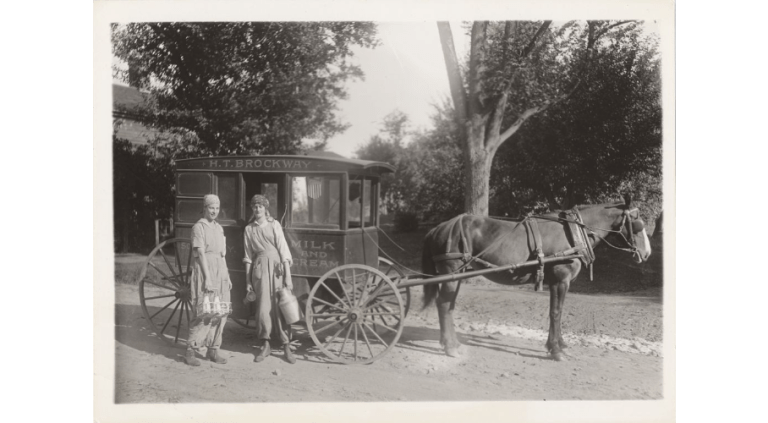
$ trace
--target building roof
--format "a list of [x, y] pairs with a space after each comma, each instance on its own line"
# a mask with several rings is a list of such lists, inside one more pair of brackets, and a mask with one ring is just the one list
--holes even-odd
[[132, 109], [142, 104], [145, 100], [143, 94], [138, 89], [113, 83], [112, 87], [113, 93], [113, 110], [125, 109], [127, 110]]

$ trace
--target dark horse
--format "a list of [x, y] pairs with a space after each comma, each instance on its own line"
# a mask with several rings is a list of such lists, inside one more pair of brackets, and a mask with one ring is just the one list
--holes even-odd
[[[574, 240], [568, 228], [577, 225], [585, 229], [589, 243], [594, 246], [604, 241], [612, 247], [632, 253], [636, 262], [641, 263], [647, 260], [651, 253], [650, 243], [637, 209], [630, 209], [630, 201], [628, 197], [624, 203], [583, 206], [574, 209], [570, 214], [554, 213], [526, 218], [535, 220], [541, 237], [537, 242], [533, 241], [532, 226], [521, 222], [499, 220], [483, 216], [462, 215], [432, 229], [425, 237], [422, 259], [422, 272], [429, 275], [450, 274], [471, 266], [474, 270], [525, 262], [538, 256], [532, 243], [539, 245], [544, 256], [551, 256], [573, 248]], [[564, 300], [571, 281], [576, 278], [583, 266], [581, 259], [543, 265], [543, 283], [550, 287], [550, 317], [549, 334], [545, 347], [556, 361], [563, 360], [563, 350], [566, 346], [561, 335], [561, 318]], [[424, 286], [424, 308], [436, 297], [441, 331], [440, 342], [448, 356], [457, 356], [460, 344], [455, 333], [452, 313], [458, 291], [458, 281]], [[536, 282], [537, 267], [492, 273], [484, 276], [498, 284], [515, 285]], [[581, 217], [581, 223], [572, 223]]]

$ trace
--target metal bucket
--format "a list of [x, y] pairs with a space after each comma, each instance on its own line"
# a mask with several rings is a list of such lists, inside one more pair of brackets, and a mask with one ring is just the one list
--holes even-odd
[[298, 301], [294, 294], [288, 288], [284, 288], [279, 291], [279, 308], [287, 324], [292, 324], [298, 322], [300, 319], [300, 313]]

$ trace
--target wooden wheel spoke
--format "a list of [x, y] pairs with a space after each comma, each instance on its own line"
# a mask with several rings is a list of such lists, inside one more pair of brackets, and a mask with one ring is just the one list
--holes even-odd
[[387, 325], [382, 325], [382, 327], [392, 332], [397, 333], [398, 333], [398, 331], [392, 328]]
[[347, 325], [341, 327], [331, 338], [331, 339], [326, 342], [325, 343], [323, 346], [324, 348], [328, 348], [328, 344], [329, 346], [338, 336], [348, 325], [352, 323], [351, 321], [347, 323]]
[[341, 311], [346, 313], [346, 310], [343, 309], [333, 304], [327, 302], [316, 297], [315, 296], [314, 301], [316, 301], [322, 303], [326, 305], [334, 308]]
[[[379, 320], [386, 326], [390, 326], [391, 324], [384, 317], [384, 315], [380, 314], [379, 315]], [[399, 317], [395, 319], [395, 323], [394, 326], [396, 326], [400, 322], [400, 318]], [[394, 312], [390, 314], [390, 316], [395, 315], [399, 316], [399, 313], [394, 313]], [[381, 309], [377, 307], [376, 310], [381, 310]], [[372, 317], [371, 317], [371, 319], [376, 319]]]
[[357, 361], [358, 353], [357, 344], [358, 346], [358, 326], [356, 323], [354, 326], [355, 345], [354, 343], [354, 360]]
[[349, 335], [351, 331], [352, 327], [351, 326], [351, 320], [348, 325], [347, 323], [347, 332], [346, 332], [344, 340], [340, 349], [339, 352], [338, 356], [340, 356], [344, 349], [347, 341], [348, 341]]
[[148, 262], [149, 265], [153, 267], [156, 271], [162, 275], [164, 280], [168, 280], [172, 277], [170, 277], [161, 270], [153, 263], [152, 264], [151, 258]]
[[190, 326], [190, 314], [192, 309], [192, 305], [191, 302], [187, 301], [186, 304], [187, 308], [186, 313], [187, 324], [189, 328]]
[[160, 313], [170, 306], [170, 305], [179, 300], [180, 299], [176, 298], [174, 299], [150, 317], [150, 320], [154, 319], [154, 317], [155, 317]]
[[383, 306], [383, 304], [387, 304], [393, 306], [399, 307], [399, 305], [400, 304], [387, 301], [379, 301], [370, 305], [363, 309], [364, 312], [369, 309]]
[[374, 330], [365, 322], [362, 323], [365, 328], [368, 328], [385, 347], [385, 348], [389, 347], [389, 344], [382, 339], [375, 330]]
[[315, 330], [315, 334], [317, 335], [322, 332], [336, 325], [341, 325], [344, 321], [349, 319], [343, 319], [339, 321], [335, 321], [329, 324], [318, 330]]
[[[344, 285], [345, 285], [345, 281], [343, 281], [339, 276], [337, 272], [336, 275], [338, 278], [339, 284], [341, 288], [344, 293], [344, 295], [348, 302], [348, 307], [352, 307], [354, 303], [352, 301], [349, 297], [347, 290]], [[354, 280], [354, 274], [353, 276], [353, 282]], [[339, 300], [341, 301], [340, 297]]]
[[[186, 285], [190, 285], [190, 280], [192, 264], [192, 255], [193, 249], [191, 243], [190, 243], [188, 256], [187, 261], [187, 272], [183, 272], [186, 277], [187, 278], [183, 281]], [[180, 274], [183, 267], [180, 261], [179, 264]]]
[[326, 313], [324, 314], [313, 314], [313, 317], [323, 319], [321, 318], [341, 317], [346, 316], [349, 314], [347, 313]]
[[[343, 305], [348, 308], [351, 308], [349, 304], [346, 303], [324, 283], [320, 284], [329, 292]], [[318, 300], [320, 299], [315, 298]]]
[[175, 294], [167, 294], [169, 295], [165, 295], [150, 297], [145, 297], [145, 300], [150, 300], [155, 299], [173, 297], [177, 295]]
[[182, 302], [177, 303], [173, 311], [168, 319], [160, 332], [161, 337], [163, 335], [165, 330], [175, 314], [175, 313], [181, 303]]
[[170, 269], [174, 276], [178, 275], [177, 274], [173, 267], [167, 258], [161, 247], [161, 249], [159, 249], [159, 252], [163, 258], [169, 269]]
[[149, 279], [145, 277], [144, 282], [147, 283], [160, 287], [176, 292], [178, 289], [178, 287], [170, 287], [166, 285], [160, 284], [150, 280]]
[[182, 302], [182, 308], [180, 312], [177, 325], [177, 329], [174, 340], [174, 343], [178, 342], [178, 339], [181, 327], [181, 324], [184, 312], [186, 309], [186, 302]]
[[373, 357], [375, 356], [371, 347], [369, 340], [363, 326], [363, 328], [361, 330], [362, 334], [368, 348], [372, 358]]

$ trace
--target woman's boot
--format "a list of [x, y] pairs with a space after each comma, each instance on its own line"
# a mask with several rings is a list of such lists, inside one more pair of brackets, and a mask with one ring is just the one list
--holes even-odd
[[290, 363], [291, 364], [295, 364], [296, 360], [291, 350], [290, 345], [291, 344], [287, 343], [285, 344], [284, 345], [284, 352], [286, 361]]
[[260, 351], [256, 356], [254, 360], [256, 362], [260, 362], [262, 361], [271, 354], [271, 350], [270, 345], [268, 340], [263, 342], [264, 343]]
[[212, 361], [218, 364], [226, 364], [227, 360], [219, 355], [218, 353], [218, 349], [215, 349], [209, 348], [207, 353], [207, 357]]
[[198, 360], [195, 356], [195, 351], [191, 348], [187, 348], [185, 358], [186, 365], [187, 364], [191, 366], [200, 366], [201, 364], [200, 360]]

